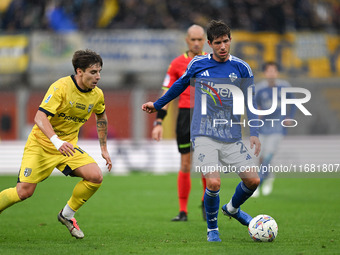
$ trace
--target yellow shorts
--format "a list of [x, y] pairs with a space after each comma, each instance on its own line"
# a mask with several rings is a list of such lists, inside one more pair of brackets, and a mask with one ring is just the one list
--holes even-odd
[[55, 149], [54, 150], [48, 149], [44, 149], [41, 145], [36, 142], [28, 141], [25, 147], [21, 165], [20, 170], [18, 177], [18, 182], [34, 183], [38, 183], [49, 177], [55, 167], [64, 174], [72, 176], [72, 172], [79, 167], [92, 163], [96, 163], [95, 160], [84, 151], [77, 146], [74, 146], [75, 151], [74, 155], [69, 157], [63, 155]]

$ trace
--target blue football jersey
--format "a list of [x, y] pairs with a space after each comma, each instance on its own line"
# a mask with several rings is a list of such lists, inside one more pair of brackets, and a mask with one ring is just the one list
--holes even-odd
[[[264, 122], [263, 126], [258, 130], [262, 134], [286, 134], [286, 128], [280, 123], [285, 119], [292, 119], [296, 111], [296, 105], [290, 105], [287, 109], [287, 115], [281, 115], [281, 89], [287, 87], [292, 87], [287, 81], [278, 79], [275, 82], [275, 86], [277, 89], [277, 107], [273, 113], [269, 115], [263, 116], [261, 118]], [[255, 96], [258, 108], [262, 110], [270, 109], [273, 103], [273, 90], [271, 86], [269, 86], [268, 82], [269, 81], [265, 80], [260, 82], [256, 85], [256, 96]], [[287, 93], [286, 98], [294, 98], [294, 95], [291, 93]]]
[[[164, 96], [159, 99], [154, 103], [154, 107], [158, 110], [183, 92], [189, 85], [195, 86], [194, 109], [191, 125], [191, 138], [193, 139], [198, 136], [206, 136], [224, 142], [236, 142], [242, 138], [241, 129], [242, 126], [248, 126], [246, 120], [241, 119], [242, 114], [233, 114], [235, 96], [237, 95], [238, 99], [242, 98], [242, 104], [247, 106], [248, 88], [252, 88], [250, 96], [256, 109], [254, 79], [250, 66], [242, 60], [234, 56], [230, 55], [229, 59], [225, 62], [217, 62], [212, 58], [212, 54], [201, 56], [196, 56], [189, 64], [185, 73], [172, 86]], [[248, 120], [258, 119], [258, 116], [254, 114], [246, 106]], [[250, 136], [258, 136], [258, 128], [250, 126]]]

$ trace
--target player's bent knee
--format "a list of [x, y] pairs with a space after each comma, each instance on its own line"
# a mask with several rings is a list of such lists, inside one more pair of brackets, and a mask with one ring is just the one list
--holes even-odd
[[100, 184], [102, 183], [103, 179], [103, 177], [98, 175], [99, 176], [91, 176], [87, 178], [83, 178], [86, 180], [93, 183]]
[[254, 190], [259, 186], [260, 182], [260, 178], [249, 178], [245, 180], [243, 180], [247, 188], [252, 189], [250, 190]]
[[17, 192], [20, 199], [20, 200], [24, 200], [32, 196], [35, 190], [36, 185], [34, 184], [35, 185], [19, 184], [17, 186]]
[[254, 186], [255, 184], [257, 188], [260, 184], [261, 182], [261, 179], [258, 177], [256, 178], [254, 178]]
[[21, 201], [22, 199], [22, 201], [27, 199], [31, 197], [33, 194], [34, 193], [24, 192], [20, 192], [22, 193], [18, 193], [18, 195], [20, 199]]
[[99, 184], [102, 183], [103, 179], [103, 176], [101, 171], [96, 171], [98, 172], [93, 172], [90, 176], [86, 176], [84, 179], [90, 182]]
[[95, 180], [95, 183], [99, 183], [97, 184], [102, 183], [103, 179], [103, 175], [101, 174], [97, 176]]
[[81, 167], [77, 168], [79, 169], [74, 170], [74, 174], [79, 177], [81, 177], [85, 180], [90, 182], [99, 184], [102, 183], [103, 179], [102, 171], [101, 170], [97, 164], [91, 164]]
[[207, 181], [207, 188], [212, 191], [218, 191], [220, 188], [221, 184], [220, 179], [209, 179], [211, 180]]

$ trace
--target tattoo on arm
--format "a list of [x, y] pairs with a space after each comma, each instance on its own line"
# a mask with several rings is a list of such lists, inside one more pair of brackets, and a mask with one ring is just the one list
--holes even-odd
[[100, 144], [100, 146], [106, 146], [107, 138], [107, 120], [103, 118], [99, 119], [97, 119], [97, 128], [98, 136]]

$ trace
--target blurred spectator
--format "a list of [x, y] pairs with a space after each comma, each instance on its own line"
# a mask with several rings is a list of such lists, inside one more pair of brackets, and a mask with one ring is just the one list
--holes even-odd
[[242, 29], [250, 31], [272, 31], [280, 33], [298, 30], [312, 30], [340, 32], [340, 4], [338, 0], [219, 0], [166, 0], [162, 1], [156, 0], [1, 0], [0, 9], [0, 29], [10, 31], [54, 28], [55, 30], [67, 28], [73, 30], [86, 31], [99, 28], [118, 29], [184, 29], [194, 23], [204, 26], [212, 19], [220, 19], [229, 24], [234, 29]]
[[46, 15], [48, 22], [49, 27], [53, 30], [59, 32], [71, 32], [77, 30], [77, 27], [74, 21], [73, 13], [67, 13], [62, 2], [63, 1], [52, 1], [49, 6], [48, 6]]
[[46, 4], [44, 0], [5, 0], [6, 4], [0, 12], [0, 29], [8, 31], [13, 32], [17, 30], [45, 29], [47, 24], [44, 21], [45, 4]]

